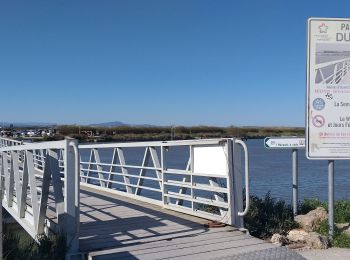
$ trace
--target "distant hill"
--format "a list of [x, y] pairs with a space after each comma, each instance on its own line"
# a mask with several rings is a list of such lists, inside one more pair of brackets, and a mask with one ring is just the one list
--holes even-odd
[[125, 126], [130, 125], [119, 121], [114, 121], [112, 122], [107, 122], [95, 124], [90, 124], [90, 126], [99, 127], [112, 127], [121, 126]]
[[123, 126], [140, 127], [153, 127], [156, 125], [146, 124], [130, 124], [119, 121], [115, 121], [111, 122], [107, 122], [101, 123], [89, 124], [89, 126], [96, 127], [114, 127]]

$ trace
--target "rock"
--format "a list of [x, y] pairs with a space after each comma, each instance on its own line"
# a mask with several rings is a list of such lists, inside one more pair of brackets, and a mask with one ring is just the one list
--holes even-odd
[[304, 243], [295, 243], [287, 245], [287, 248], [294, 250], [300, 251], [305, 250], [310, 250], [311, 248]]
[[348, 223], [336, 223], [335, 225], [337, 229], [341, 232], [343, 232], [350, 228], [350, 224]]
[[274, 245], [282, 246], [286, 244], [287, 242], [287, 241], [286, 237], [277, 233], [275, 233], [271, 238], [271, 243], [276, 244]]
[[342, 232], [350, 236], [350, 227], [349, 227]]
[[294, 230], [290, 230], [287, 235], [287, 239], [292, 242], [305, 242], [308, 235], [308, 234], [305, 230], [301, 229], [292, 229]]
[[310, 232], [311, 232], [317, 229], [319, 225], [323, 220], [327, 219], [327, 214], [326, 210], [322, 207], [319, 207], [314, 210], [311, 211], [305, 215], [299, 215], [295, 217], [295, 220], [305, 231]]
[[311, 232], [305, 237], [306, 241], [306, 244], [312, 248], [317, 249], [327, 249], [329, 246], [329, 241], [327, 237], [321, 235], [316, 232]]

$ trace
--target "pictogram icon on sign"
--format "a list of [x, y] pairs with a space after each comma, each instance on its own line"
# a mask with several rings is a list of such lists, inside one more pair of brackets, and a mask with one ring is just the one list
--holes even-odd
[[312, 122], [314, 126], [320, 128], [318, 127], [322, 127], [325, 123], [325, 119], [324, 117], [320, 115], [317, 115], [313, 117]]

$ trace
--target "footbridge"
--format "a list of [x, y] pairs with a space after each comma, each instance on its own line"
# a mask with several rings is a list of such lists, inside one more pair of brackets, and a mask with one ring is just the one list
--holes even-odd
[[67, 259], [259, 259], [262, 255], [270, 259], [304, 259], [295, 253], [250, 236], [244, 229], [244, 215], [249, 211], [249, 171], [247, 147], [243, 141], [236, 139], [217, 139], [159, 142], [112, 143], [104, 144], [80, 144], [75, 140], [69, 140], [35, 143], [25, 143], [0, 137], [0, 182], [2, 207], [35, 239], [42, 233], [60, 233], [66, 236], [69, 249]]

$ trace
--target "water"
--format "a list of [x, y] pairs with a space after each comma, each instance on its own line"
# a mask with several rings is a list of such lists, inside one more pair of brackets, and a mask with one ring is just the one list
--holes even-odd
[[[292, 193], [292, 151], [285, 149], [272, 150], [264, 148], [264, 139], [247, 140], [247, 145], [249, 150], [250, 166], [251, 193], [258, 196], [263, 196], [270, 190], [273, 197], [285, 200], [291, 203]], [[328, 195], [328, 166], [327, 161], [321, 160], [322, 161], [307, 160], [305, 154], [305, 150], [299, 150], [298, 154], [299, 176], [299, 200], [306, 198], [317, 198], [326, 202]], [[335, 161], [335, 199], [350, 199], [350, 161]]]
[[[269, 190], [274, 198], [282, 199], [290, 203], [292, 196], [292, 150], [288, 149], [279, 149], [274, 150], [264, 148], [264, 139], [253, 139], [246, 141], [249, 150], [250, 164], [250, 180], [251, 194], [263, 197]], [[299, 200], [306, 198], [317, 198], [326, 202], [328, 195], [328, 168], [327, 161], [323, 160], [307, 160], [305, 156], [305, 150], [299, 150], [298, 154], [299, 176]], [[350, 161], [335, 161], [335, 199], [350, 199]], [[185, 169], [189, 154], [188, 149], [178, 147], [172, 148], [167, 157], [168, 167], [171, 168]], [[136, 148], [124, 149], [126, 164], [135, 165], [141, 165], [143, 157], [144, 149]], [[101, 162], [110, 163], [112, 156], [112, 149], [99, 149]], [[89, 161], [89, 150], [81, 151], [82, 161]], [[158, 182], [145, 180], [145, 184], [148, 183], [150, 187], [159, 186]], [[148, 195], [154, 198], [159, 199], [160, 194], [147, 191]], [[139, 169], [129, 169], [129, 174], [133, 174], [138, 175]], [[123, 182], [122, 176], [115, 176], [117, 181]], [[131, 183], [136, 184], [137, 178], [131, 178]], [[108, 171], [110, 167], [103, 167], [103, 170]], [[157, 152], [160, 159], [159, 149]]]

